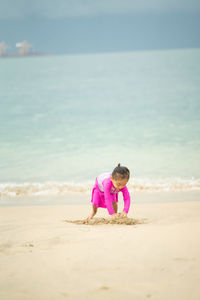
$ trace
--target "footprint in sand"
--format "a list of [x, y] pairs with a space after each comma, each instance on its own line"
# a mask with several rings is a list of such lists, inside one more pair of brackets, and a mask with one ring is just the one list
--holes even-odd
[[25, 245], [24, 243], [24, 247], [34, 247], [34, 244], [30, 243], [26, 243]]
[[61, 292], [60, 294], [65, 297], [68, 297], [69, 294], [65, 292]]
[[107, 290], [111, 288], [107, 286], [106, 286], [102, 286], [98, 289], [103, 290]]
[[194, 258], [186, 258], [180, 257], [176, 257], [172, 260], [177, 261], [192, 261], [196, 259]]

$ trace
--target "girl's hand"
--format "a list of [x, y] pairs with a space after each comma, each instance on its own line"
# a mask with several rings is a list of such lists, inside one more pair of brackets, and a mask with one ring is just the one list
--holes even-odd
[[120, 217], [127, 217], [127, 213], [124, 211], [123, 211], [120, 213]]
[[116, 213], [115, 213], [111, 215], [111, 218], [114, 219], [118, 218], [120, 216]]

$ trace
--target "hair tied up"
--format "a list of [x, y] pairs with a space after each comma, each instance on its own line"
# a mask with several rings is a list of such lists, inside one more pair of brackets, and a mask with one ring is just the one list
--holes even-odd
[[121, 166], [120, 162], [117, 167], [113, 170], [112, 175], [113, 178], [116, 179], [120, 179], [120, 180], [125, 178], [129, 179], [130, 175], [130, 172], [128, 168], [124, 166]]

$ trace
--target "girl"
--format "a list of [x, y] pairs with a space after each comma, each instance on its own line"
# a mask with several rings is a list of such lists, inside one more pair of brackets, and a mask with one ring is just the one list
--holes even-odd
[[[90, 215], [89, 215], [87, 219], [92, 219], [97, 212], [98, 207], [107, 208], [109, 214], [113, 218], [120, 216], [127, 216], [129, 210], [130, 204], [130, 196], [126, 185], [129, 179], [130, 175], [130, 171], [126, 167], [119, 165], [114, 169], [112, 173], [104, 173], [100, 175], [96, 178], [96, 181], [92, 191], [92, 200], [91, 198], [92, 205], [92, 211]], [[118, 200], [118, 195], [119, 191], [123, 193], [124, 203], [124, 207], [123, 211], [119, 214], [116, 213], [118, 208], [117, 204]]]

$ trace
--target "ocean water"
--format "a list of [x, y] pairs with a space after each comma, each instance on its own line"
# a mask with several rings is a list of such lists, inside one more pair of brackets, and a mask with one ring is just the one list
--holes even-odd
[[130, 189], [141, 190], [200, 190], [200, 120], [199, 116], [200, 96], [200, 49], [186, 49], [182, 50], [170, 50], [96, 54], [14, 58], [0, 60], [0, 196], [13, 195], [62, 194], [68, 191], [86, 191], [91, 188], [96, 176], [103, 172], [111, 172], [118, 163], [127, 166], [131, 172]]

